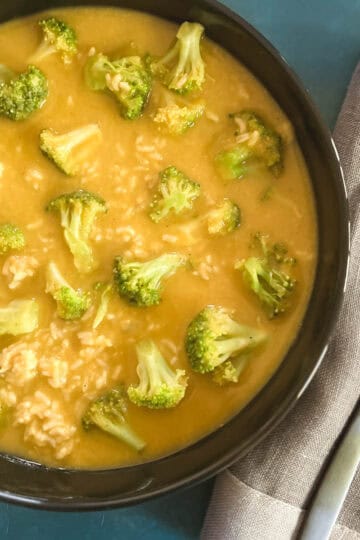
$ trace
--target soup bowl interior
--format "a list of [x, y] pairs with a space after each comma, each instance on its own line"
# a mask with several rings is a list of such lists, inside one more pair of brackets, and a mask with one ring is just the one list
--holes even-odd
[[[281, 420], [303, 392], [323, 359], [342, 299], [346, 277], [349, 239], [346, 194], [338, 158], [330, 136], [304, 89], [279, 55], [259, 34], [242, 19], [212, 0], [148, 0], [113, 0], [109, 5], [142, 10], [178, 22], [186, 19], [200, 21], [206, 28], [207, 36], [223, 46], [246, 66], [268, 90], [280, 105], [292, 123], [312, 180], [318, 223], [318, 262], [313, 290], [303, 323], [283, 362], [268, 383], [248, 405], [224, 425], [190, 446], [166, 457], [138, 465], [104, 470], [75, 470], [51, 468], [16, 457], [4, 454], [0, 454], [0, 497], [6, 500], [40, 507], [74, 510], [118, 506], [141, 501], [179, 487], [203, 480], [221, 470], [246, 453], [256, 444]], [[99, 1], [92, 1], [22, 0], [4, 1], [0, 5], [0, 20], [4, 21], [45, 9], [63, 6], [100, 5]]]

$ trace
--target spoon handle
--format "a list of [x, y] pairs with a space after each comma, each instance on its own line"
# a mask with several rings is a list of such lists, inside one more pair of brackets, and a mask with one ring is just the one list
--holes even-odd
[[326, 472], [314, 499], [306, 520], [305, 525], [300, 535], [299, 540], [326, 540], [330, 538], [331, 532], [345, 500], [347, 494], [356, 472], [360, 461], [360, 411], [358, 411], [335, 453]]

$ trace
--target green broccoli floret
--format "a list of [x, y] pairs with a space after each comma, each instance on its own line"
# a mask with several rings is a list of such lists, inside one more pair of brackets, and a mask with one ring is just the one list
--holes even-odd
[[12, 300], [7, 306], [0, 308], [0, 335], [8, 335], [18, 336], [18, 335], [30, 333], [38, 327], [39, 317], [39, 307], [36, 301], [32, 300]]
[[226, 198], [214, 208], [207, 212], [206, 216], [208, 231], [211, 235], [223, 236], [235, 230], [241, 223], [241, 212], [239, 206], [233, 201], [227, 198]]
[[252, 245], [256, 249], [260, 249], [261, 254], [268, 260], [271, 265], [277, 265], [284, 264], [292, 266], [296, 263], [296, 259], [288, 255], [288, 250], [285, 244], [279, 242], [269, 245], [267, 236], [258, 232], [254, 235], [254, 239]]
[[56, 212], [60, 215], [61, 225], [64, 230], [64, 237], [74, 258], [74, 263], [77, 269], [83, 273], [88, 273], [94, 270], [96, 266], [89, 240], [93, 224], [99, 214], [105, 213], [107, 209], [105, 201], [97, 195], [84, 190], [81, 190], [70, 193], [65, 193], [50, 201], [45, 209], [50, 212]]
[[177, 33], [175, 42], [164, 56], [159, 59], [149, 57], [148, 62], [152, 73], [162, 81], [169, 89], [181, 94], [187, 94], [191, 92], [201, 90], [203, 84], [205, 79], [205, 67], [201, 56], [200, 43], [204, 30], [203, 25], [196, 23], [184, 22], [179, 28]]
[[174, 274], [178, 268], [184, 265], [186, 260], [184, 256], [174, 253], [164, 254], [156, 258], [146, 262], [129, 262], [120, 257], [116, 257], [114, 265], [114, 275], [115, 285], [120, 296], [128, 300], [129, 302], [138, 306], [150, 306], [159, 304], [161, 300], [162, 285], [164, 280]]
[[54, 262], [50, 262], [47, 267], [46, 276], [46, 292], [51, 294], [57, 305], [57, 313], [59, 317], [65, 320], [76, 320], [81, 318], [90, 306], [91, 300], [90, 294], [78, 289], [76, 290], [67, 282], [61, 274], [58, 268]]
[[251, 257], [236, 263], [235, 268], [240, 270], [245, 283], [258, 297], [267, 312], [269, 317], [272, 318], [284, 312], [288, 306], [288, 298], [294, 289], [296, 281], [279, 267], [283, 264], [294, 264], [294, 259], [287, 256], [287, 250], [285, 246], [281, 244], [275, 244], [270, 247], [267, 246], [266, 237], [257, 233], [254, 240], [260, 245], [262, 254], [260, 257]]
[[114, 288], [113, 283], [99, 282], [94, 285], [94, 290], [98, 293], [100, 297], [98, 306], [93, 323], [92, 327], [94, 329], [98, 327], [104, 319], [107, 313], [109, 304], [114, 292]]
[[63, 172], [69, 176], [73, 176], [80, 173], [83, 165], [88, 158], [92, 156], [94, 151], [101, 141], [103, 136], [100, 129], [97, 124], [89, 124], [63, 134], [59, 134], [51, 129], [46, 129], [40, 132], [40, 148], [45, 155]]
[[216, 155], [215, 162], [217, 170], [222, 178], [226, 180], [240, 179], [246, 174], [247, 170], [247, 160], [249, 156], [247, 149], [240, 147], [235, 147], [228, 150], [221, 151]]
[[153, 118], [154, 121], [163, 127], [172, 135], [182, 135], [195, 125], [196, 121], [203, 115], [205, 108], [203, 104], [185, 105], [180, 105], [174, 103], [158, 108]]
[[89, 404], [82, 418], [82, 422], [83, 428], [87, 431], [95, 426], [105, 432], [115, 437], [137, 451], [141, 451], [145, 448], [146, 444], [133, 430], [125, 418], [126, 410], [125, 392], [122, 386], [120, 386], [112, 389]]
[[268, 313], [270, 319], [286, 310], [288, 296], [294, 290], [295, 281], [287, 274], [270, 266], [268, 260], [255, 257], [251, 257], [236, 264], [235, 268], [241, 270], [244, 281], [252, 291], [256, 294]]
[[46, 77], [37, 67], [30, 65], [25, 72], [16, 75], [4, 66], [1, 67], [0, 74], [0, 115], [16, 121], [25, 120], [34, 112], [40, 109], [44, 104], [48, 95], [48, 83]]
[[0, 224], [0, 255], [3, 255], [13, 250], [20, 250], [24, 248], [26, 244], [25, 236], [21, 229], [15, 225], [7, 223], [3, 224]]
[[215, 369], [212, 373], [212, 380], [216, 383], [221, 386], [231, 383], [237, 383], [248, 362], [248, 354], [240, 354], [239, 356], [233, 359], [227, 361], [223, 363]]
[[208, 211], [196, 218], [188, 222], [176, 226], [174, 233], [182, 233], [185, 235], [188, 244], [193, 244], [202, 240], [204, 236], [204, 226], [206, 226], [208, 234], [212, 236], [224, 236], [236, 230], [241, 225], [241, 211], [238, 205], [232, 200], [225, 198], [215, 206]]
[[275, 177], [278, 177], [282, 171], [283, 165], [283, 148], [281, 136], [271, 128], [256, 114], [250, 111], [242, 111], [242, 112], [231, 114], [230, 118], [234, 120], [236, 127], [234, 141], [232, 141], [230, 147], [218, 153], [215, 159], [216, 166], [220, 175], [225, 179], [236, 179], [241, 178], [247, 173], [251, 166], [260, 164], [268, 168]]
[[158, 186], [157, 192], [154, 196], [150, 206], [150, 218], [156, 223], [166, 217], [172, 212], [177, 215], [185, 210], [192, 208], [194, 200], [199, 197], [201, 189], [199, 184], [188, 177], [181, 171], [174, 166], [169, 166], [159, 174], [160, 180]]
[[96, 91], [102, 91], [106, 90], [112, 93], [118, 101], [120, 108], [120, 112], [123, 118], [130, 120], [137, 119], [142, 113], [147, 103], [151, 91], [152, 83], [152, 77], [141, 57], [137, 56], [124, 57], [111, 61], [108, 57], [100, 53], [89, 58], [85, 68], [85, 79], [89, 88]]
[[78, 51], [77, 37], [75, 31], [66, 23], [58, 19], [52, 17], [45, 19], [41, 19], [38, 23], [43, 32], [43, 35], [41, 43], [35, 53], [31, 56], [30, 61], [33, 63], [39, 62], [51, 55], [58, 53], [61, 55], [62, 60], [66, 63], [70, 62], [74, 56]]
[[139, 382], [138, 386], [130, 385], [127, 391], [129, 399], [136, 405], [155, 409], [170, 408], [175, 407], [184, 397], [187, 385], [187, 378], [184, 370], [177, 369], [175, 370], [171, 369], [166, 361], [153, 341], [149, 340], [144, 340], [137, 344], [136, 349], [138, 360], [137, 373], [139, 377]]
[[200, 373], [205, 373], [212, 372], [219, 366], [230, 359], [246, 353], [258, 346], [265, 341], [266, 337], [265, 333], [261, 331], [241, 324], [233, 320], [224, 308], [213, 306], [207, 306], [193, 319], [188, 328], [185, 343], [186, 350], [190, 364], [193, 370]]

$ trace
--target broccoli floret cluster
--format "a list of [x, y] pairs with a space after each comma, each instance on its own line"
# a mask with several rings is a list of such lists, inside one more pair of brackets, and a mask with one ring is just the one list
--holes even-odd
[[233, 200], [226, 198], [213, 208], [206, 214], [207, 226], [209, 234], [217, 236], [223, 236], [232, 232], [240, 226], [241, 222], [241, 212], [239, 207]]
[[135, 450], [140, 451], [144, 449], [146, 444], [134, 431], [125, 418], [126, 412], [126, 402], [125, 398], [126, 394], [123, 386], [119, 386], [110, 390], [103, 395], [91, 402], [83, 414], [82, 421], [83, 428], [87, 431], [94, 427], [96, 427], [123, 442]]
[[262, 235], [256, 235], [255, 239], [261, 248], [261, 256], [257, 257], [250, 257], [244, 260], [239, 261], [235, 264], [235, 268], [241, 271], [244, 282], [256, 295], [270, 318], [272, 318], [284, 312], [289, 307], [288, 300], [290, 295], [293, 291], [296, 283], [294, 279], [286, 272], [281, 269], [281, 264], [294, 264], [294, 259], [287, 256], [287, 248], [281, 244], [274, 244], [270, 249], [267, 245], [266, 238]]
[[251, 257], [236, 264], [235, 268], [241, 271], [244, 281], [248, 286], [257, 296], [268, 313], [270, 318], [274, 317], [285, 311], [287, 307], [287, 301], [289, 294], [294, 290], [295, 281], [286, 273], [280, 270], [275, 269], [270, 265], [268, 260], [255, 257]]
[[114, 282], [119, 295], [127, 300], [131, 303], [138, 306], [152, 306], [160, 303], [162, 290], [163, 281], [173, 275], [179, 268], [185, 264], [185, 257], [179, 254], [174, 253], [164, 254], [147, 262], [127, 261], [121, 257], [116, 258], [114, 264]]
[[7, 306], [0, 308], [0, 335], [9, 335], [16, 336], [33, 332], [38, 327], [39, 321], [39, 308], [38, 304], [35, 300], [19, 299], [10, 302]]
[[58, 213], [60, 216], [61, 226], [63, 227], [65, 239], [74, 258], [74, 263], [77, 269], [83, 273], [88, 273], [92, 271], [96, 268], [96, 264], [90, 244], [89, 240], [93, 225], [98, 215], [105, 213], [107, 209], [105, 201], [97, 195], [84, 190], [81, 190], [70, 193], [65, 193], [54, 199], [49, 202], [46, 208], [47, 211]]
[[86, 65], [85, 72], [85, 79], [87, 84], [92, 90], [99, 91], [109, 91], [116, 99], [119, 105], [121, 115], [126, 119], [133, 120], [139, 117], [142, 113], [148, 101], [151, 90], [152, 82], [152, 78], [150, 73], [141, 57], [137, 56], [132, 56], [111, 60], [105, 55], [100, 53], [89, 58]]
[[61, 171], [70, 176], [73, 176], [80, 173], [83, 164], [92, 154], [102, 139], [102, 134], [98, 124], [89, 124], [63, 134], [59, 134], [50, 129], [43, 130], [40, 134], [40, 149]]
[[25, 120], [33, 113], [41, 108], [44, 104], [48, 95], [48, 83], [44, 73], [31, 64], [24, 73], [15, 74], [3, 66], [0, 75], [0, 115], [16, 121]]
[[204, 29], [203, 25], [196, 23], [184, 22], [179, 28], [177, 33], [175, 42], [164, 56], [160, 58], [153, 58], [149, 57], [147, 61], [153, 74], [161, 80], [169, 89], [181, 94], [187, 94], [191, 92], [201, 90], [205, 79], [205, 67], [201, 55], [200, 44]]
[[224, 308], [215, 306], [207, 306], [193, 319], [189, 326], [187, 331], [185, 344], [186, 350], [190, 364], [193, 370], [200, 373], [205, 373], [212, 372], [221, 365], [230, 359], [247, 353], [265, 341], [266, 335], [263, 331], [243, 325], [233, 320]]
[[155, 409], [170, 408], [175, 407], [184, 397], [187, 385], [187, 378], [184, 370], [177, 369], [175, 370], [171, 369], [154, 342], [150, 340], [144, 340], [137, 344], [136, 348], [138, 360], [137, 373], [139, 377], [139, 385], [130, 385], [127, 391], [129, 399], [136, 405]]
[[169, 166], [159, 174], [160, 179], [156, 193], [153, 198], [150, 208], [150, 217], [156, 224], [171, 213], [179, 214], [184, 211], [192, 208], [194, 201], [199, 197], [201, 190], [200, 185], [191, 179], [181, 171], [174, 166]]
[[215, 161], [218, 172], [224, 179], [238, 179], [243, 177], [248, 171], [251, 166], [260, 164], [265, 167], [276, 177], [280, 176], [283, 166], [283, 149], [282, 140], [279, 134], [270, 127], [255, 113], [250, 111], [244, 111], [229, 115], [236, 127], [234, 137], [230, 142], [230, 146], [216, 155]]
[[75, 290], [64, 278], [61, 274], [58, 268], [54, 262], [50, 262], [48, 265], [46, 275], [46, 292], [51, 294], [57, 305], [57, 313], [60, 318], [68, 321], [80, 319], [83, 316], [90, 306], [91, 302], [91, 298], [90, 294], [79, 289]]
[[21, 250], [25, 247], [26, 243], [25, 237], [23, 231], [17, 226], [9, 223], [0, 224], [0, 255], [4, 255], [10, 251], [17, 250]]
[[203, 115], [205, 108], [203, 104], [185, 104], [179, 105], [175, 103], [171, 103], [171, 104], [158, 108], [153, 118], [153, 120], [171, 134], [174, 135], [182, 135], [194, 126], [198, 119]]
[[73, 28], [66, 23], [54, 17], [44, 19], [40, 19], [38, 23], [42, 30], [43, 34], [42, 41], [30, 60], [34, 63], [39, 62], [51, 55], [58, 53], [65, 63], [70, 62], [73, 57], [78, 51], [77, 38], [76, 34]]
[[226, 198], [203, 214], [187, 222], [174, 226], [174, 233], [181, 233], [186, 239], [187, 245], [195, 244], [201, 241], [206, 230], [211, 237], [224, 236], [235, 231], [241, 225], [241, 211], [238, 205], [230, 199]]
[[217, 384], [221, 386], [226, 385], [230, 383], [237, 383], [247, 364], [249, 359], [249, 355], [245, 353], [238, 356], [219, 365], [212, 373], [212, 380]]

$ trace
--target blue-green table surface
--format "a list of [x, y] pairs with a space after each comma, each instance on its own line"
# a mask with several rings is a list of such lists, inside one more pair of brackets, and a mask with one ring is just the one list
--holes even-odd
[[[360, 56], [360, 0], [226, 0], [226, 4], [250, 22], [274, 44], [301, 78], [313, 97], [329, 126], [333, 127], [354, 67]], [[209, 481], [196, 487], [172, 494], [150, 502], [128, 508], [103, 512], [81, 513], [57, 513], [33, 510], [0, 503], [0, 539], [5, 540], [139, 540], [178, 540], [199, 538], [202, 523], [210, 496], [213, 483]]]

